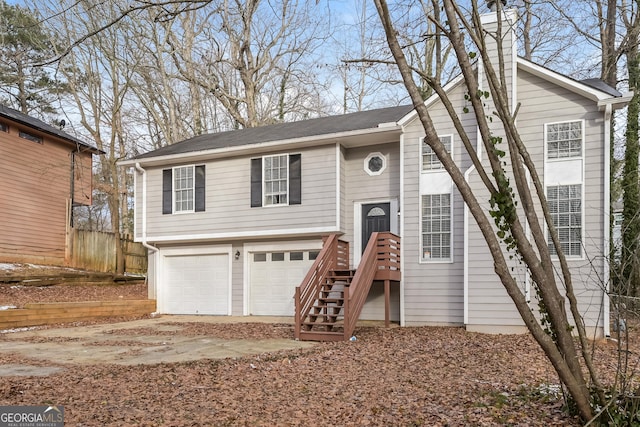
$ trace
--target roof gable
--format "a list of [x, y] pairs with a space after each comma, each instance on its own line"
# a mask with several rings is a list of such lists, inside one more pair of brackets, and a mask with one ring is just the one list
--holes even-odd
[[596, 102], [612, 98], [619, 98], [624, 96], [614, 88], [611, 87], [601, 80], [597, 79], [587, 79], [579, 81], [545, 67], [522, 58], [518, 57], [517, 61], [518, 69], [520, 69], [578, 94]]
[[[525, 71], [537, 76], [558, 86], [579, 94], [595, 102], [600, 103], [606, 100], [619, 99], [620, 103], [614, 103], [618, 107], [625, 103], [625, 96], [614, 88], [611, 87], [601, 80], [593, 78], [579, 81], [567, 76], [522, 58], [518, 56], [517, 61], [517, 69]], [[463, 75], [460, 73], [442, 88], [447, 93], [451, 91], [464, 81]], [[413, 120], [417, 115], [417, 111], [413, 110], [398, 122], [402, 125], [405, 125]], [[434, 94], [425, 100], [425, 105], [428, 107], [439, 99], [438, 94]]]

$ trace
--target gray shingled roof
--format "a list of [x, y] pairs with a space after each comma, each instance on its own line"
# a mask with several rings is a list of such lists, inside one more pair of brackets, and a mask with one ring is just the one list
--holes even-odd
[[96, 154], [102, 154], [103, 152], [94, 146], [79, 139], [59, 129], [31, 116], [24, 114], [19, 111], [0, 104], [0, 116], [22, 124], [29, 127], [60, 138], [72, 143], [81, 145]]
[[614, 88], [610, 86], [601, 79], [593, 78], [586, 79], [580, 80], [580, 82], [594, 88], [606, 93], [614, 97], [621, 97], [623, 93], [621, 93]]
[[377, 128], [379, 124], [384, 123], [397, 122], [414, 108], [410, 104], [405, 106], [393, 107], [353, 113], [342, 115], [325, 117], [295, 122], [284, 123], [197, 136], [135, 157], [135, 159], [140, 159], [202, 151], [245, 145], [291, 139], [326, 135], [336, 133]]

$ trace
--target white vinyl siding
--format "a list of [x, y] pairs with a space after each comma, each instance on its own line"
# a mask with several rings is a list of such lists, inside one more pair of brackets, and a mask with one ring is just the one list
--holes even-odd
[[[431, 147], [425, 142], [425, 138], [422, 141], [422, 170], [424, 171], [435, 170], [439, 170], [444, 168], [442, 164]], [[447, 152], [451, 153], [452, 143], [452, 135], [447, 135], [445, 136], [439, 136], [440, 141], [444, 146]]]
[[423, 260], [449, 260], [451, 256], [451, 194], [441, 194], [437, 195], [422, 195], [422, 256]]
[[288, 155], [272, 156], [264, 157], [264, 206], [287, 204], [288, 200]]
[[174, 213], [183, 212], [194, 212], [194, 190], [195, 186], [194, 182], [194, 166], [188, 166], [184, 167], [178, 167], [173, 169], [173, 186], [174, 208]]
[[[547, 200], [552, 218], [557, 231], [562, 251], [567, 256], [581, 257], [582, 253], [582, 185], [562, 185], [560, 186], [551, 186], [547, 188]], [[549, 248], [552, 253], [556, 252], [549, 236]]]
[[[404, 324], [408, 326], [462, 324], [464, 311], [463, 267], [464, 252], [464, 205], [460, 196], [452, 185], [450, 178], [444, 169], [423, 170], [423, 148], [424, 130], [419, 120], [415, 120], [405, 126], [403, 160], [404, 171], [403, 190], [403, 202], [401, 206], [401, 220], [403, 224], [402, 246], [403, 254], [402, 280]], [[451, 252], [449, 260], [423, 260], [422, 225], [422, 195], [450, 194], [451, 214], [451, 229], [456, 231], [451, 233]], [[454, 135], [455, 129], [440, 101], [436, 101], [428, 107], [439, 136]], [[452, 136], [451, 156], [464, 172], [469, 165], [465, 150], [459, 150], [456, 146], [458, 139]], [[462, 111], [464, 96], [464, 84], [452, 89], [451, 94], [457, 111]], [[475, 134], [475, 122], [473, 114], [467, 114], [462, 117], [464, 129]]]
[[[336, 190], [335, 144], [301, 150], [302, 154], [307, 160], [302, 171], [302, 194], [314, 195], [306, 199], [304, 204], [284, 206], [262, 210], [258, 215], [255, 208], [251, 208], [250, 199], [251, 181], [246, 167], [251, 157], [243, 156], [213, 160], [205, 163], [207, 173], [204, 177], [205, 200], [216, 201], [207, 205], [206, 211], [185, 221], [183, 215], [162, 215], [162, 168], [147, 168], [147, 238], [200, 238], [212, 236], [253, 233], [264, 234], [286, 233], [290, 230], [335, 229], [336, 219]], [[136, 199], [137, 213], [137, 237], [141, 239], [142, 225], [142, 214], [139, 209], [142, 205], [142, 178], [137, 179]]]
[[582, 121], [572, 121], [570, 122], [551, 123], [546, 125], [547, 155], [547, 159], [560, 159], [574, 157], [580, 157], [582, 154], [583, 138]]

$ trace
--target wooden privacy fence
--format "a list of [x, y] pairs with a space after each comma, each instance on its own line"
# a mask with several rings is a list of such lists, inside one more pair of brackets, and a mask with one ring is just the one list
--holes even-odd
[[[72, 229], [71, 234], [71, 250], [70, 265], [73, 267], [102, 272], [116, 272], [116, 238], [114, 233]], [[140, 243], [134, 242], [130, 235], [125, 235], [121, 237], [125, 259], [125, 272], [132, 273], [146, 273], [147, 269], [147, 249]]]

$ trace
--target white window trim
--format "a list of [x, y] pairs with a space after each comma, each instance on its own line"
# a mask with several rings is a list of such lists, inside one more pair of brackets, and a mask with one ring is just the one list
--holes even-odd
[[[420, 172], [425, 174], [436, 173], [443, 173], [441, 172], [447, 173], [446, 169], [444, 169], [444, 166], [434, 169], [424, 169], [424, 139], [427, 137], [421, 137], [419, 143]], [[438, 138], [450, 137], [450, 147], [449, 154], [453, 159], [454, 151], [454, 134], [438, 134]]]
[[[574, 182], [576, 183], [554, 183], [545, 186], [545, 199], [548, 194], [548, 188], [552, 187], [577, 185], [581, 185], [581, 255], [579, 256], [567, 254], [565, 252], [565, 258], [569, 261], [581, 261], [586, 259], [585, 234], [585, 230], [586, 226], [585, 221], [585, 187], [584, 183]], [[545, 225], [547, 245], [551, 244], [550, 237], [550, 233], [548, 229], [548, 225], [545, 220]], [[555, 260], [559, 259], [557, 254], [551, 253], [551, 258]]]
[[[371, 152], [364, 160], [364, 169], [367, 174], [371, 176], [378, 176], [382, 174], [386, 170], [387, 166], [387, 157], [383, 154], [379, 152]], [[369, 162], [373, 157], [377, 157], [381, 158], [383, 163], [381, 169], [378, 171], [372, 171], [369, 167]]]
[[[585, 129], [585, 123], [584, 119], [577, 119], [573, 120], [568, 120], [553, 122], [544, 123], [544, 158], [545, 162], [552, 162], [550, 163], [575, 160], [584, 158], [586, 140]], [[581, 133], [582, 137], [581, 146], [581, 152], [579, 156], [575, 156], [558, 158], [549, 158], [548, 155], [548, 127], [552, 125], [568, 123], [572, 123], [575, 122], [581, 122]]]
[[[418, 202], [419, 210], [419, 261], [420, 264], [452, 264], [454, 261], [454, 208], [454, 201], [453, 192], [447, 192], [449, 193], [426, 194], [419, 195], [419, 204]], [[422, 213], [423, 209], [423, 196], [445, 195], [443, 194], [448, 194], [450, 198], [450, 257], [446, 259], [445, 258], [427, 259], [423, 258], [423, 217]]]
[[[267, 208], [283, 206], [289, 206], [290, 198], [290, 180], [289, 159], [290, 153], [284, 154], [266, 155], [262, 157], [262, 169], [261, 173], [262, 189], [262, 206]], [[267, 203], [266, 185], [265, 172], [265, 159], [270, 158], [278, 157], [282, 157], [282, 156], [286, 157], [287, 182], [286, 186], [287, 186], [287, 203], [279, 203], [275, 204], [271, 203]]]
[[390, 203], [390, 232], [397, 235], [399, 234], [399, 221], [400, 215], [398, 209], [398, 199], [394, 198], [392, 199], [375, 199], [355, 201], [353, 204], [354, 222], [353, 233], [353, 258], [350, 260], [352, 268], [357, 268], [361, 260], [363, 248], [362, 247], [362, 205], [367, 204]]
[[[195, 213], [195, 183], [196, 177], [195, 164], [193, 165], [188, 165], [173, 167], [172, 170], [171, 185], [172, 183], [172, 214], [178, 215], [183, 214]], [[176, 210], [176, 199], [175, 176], [176, 170], [181, 169], [191, 168], [192, 170], [192, 210]]]
[[[570, 261], [582, 261], [586, 259], [586, 249], [585, 245], [586, 227], [586, 209], [585, 160], [585, 154], [587, 138], [584, 119], [574, 119], [561, 121], [544, 123], [543, 130], [544, 148], [543, 146], [545, 198], [548, 193], [548, 187], [558, 186], [581, 185], [581, 238], [582, 243], [581, 256], [572, 256], [565, 253], [565, 257]], [[566, 123], [572, 122], [581, 122], [582, 130], [581, 156], [552, 159], [548, 159], [548, 150], [547, 131], [548, 125]], [[563, 177], [555, 176], [553, 171], [564, 166], [571, 169], [572, 172]], [[549, 241], [548, 223], [544, 221], [546, 231], [545, 236], [548, 245]], [[558, 255], [551, 254], [552, 259], [558, 260]], [[578, 163], [580, 165], [579, 170], [575, 167]]]

